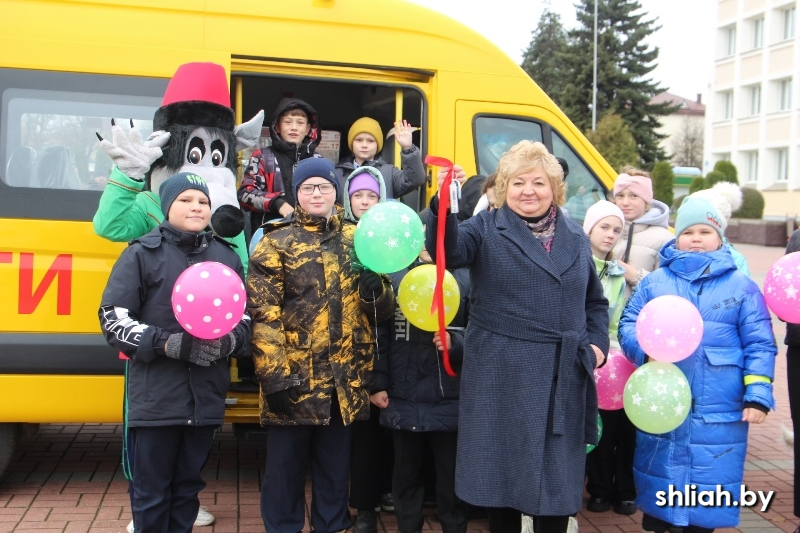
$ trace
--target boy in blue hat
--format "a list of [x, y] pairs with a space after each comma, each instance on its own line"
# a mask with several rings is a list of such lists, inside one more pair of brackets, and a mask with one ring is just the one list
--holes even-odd
[[286, 219], [264, 225], [264, 236], [252, 252], [248, 282], [248, 312], [253, 318], [252, 352], [260, 388], [261, 424], [269, 427], [265, 470], [261, 495], [261, 512], [267, 532], [300, 532], [306, 523], [304, 490], [307, 470], [310, 463], [312, 480], [311, 525], [316, 533], [331, 533], [349, 529], [348, 493], [351, 423], [369, 418], [369, 388], [375, 349], [375, 322], [389, 319], [394, 311], [394, 295], [388, 278], [369, 271], [359, 272], [353, 263], [355, 224], [345, 220], [343, 211], [335, 204], [339, 183], [332, 162], [322, 158], [309, 158], [299, 162], [293, 174], [293, 192], [297, 201], [294, 212]]
[[206, 486], [200, 474], [211, 448], [214, 432], [223, 423], [226, 394], [230, 380], [227, 358], [241, 354], [250, 341], [250, 318], [245, 314], [230, 334], [214, 340], [199, 339], [184, 331], [171, 310], [172, 289], [177, 279], [188, 266], [205, 261], [215, 261], [228, 266], [243, 279], [244, 271], [238, 256], [229, 245], [206, 230], [211, 214], [208, 185], [200, 176], [185, 171], [170, 177], [160, 187], [159, 195], [165, 218], [158, 227], [130, 243], [114, 266], [103, 295], [99, 313], [101, 328], [108, 343], [130, 358], [126, 383], [126, 419], [132, 448], [132, 509], [136, 531], [158, 531], [191, 532], [199, 507], [198, 493]]

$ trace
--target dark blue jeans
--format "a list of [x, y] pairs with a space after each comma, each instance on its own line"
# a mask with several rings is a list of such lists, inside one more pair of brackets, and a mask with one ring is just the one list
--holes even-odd
[[266, 463], [261, 494], [261, 511], [266, 530], [270, 533], [298, 533], [304, 529], [305, 489], [306, 474], [310, 463], [312, 484], [311, 526], [316, 533], [332, 533], [351, 528], [348, 506], [348, 494], [351, 438], [350, 427], [344, 427], [337, 402], [333, 401], [331, 425], [285, 426], [270, 426], [268, 430]]
[[199, 507], [198, 494], [206, 485], [201, 476], [201, 472], [210, 452], [216, 426], [188, 427], [184, 426], [130, 427], [133, 463], [133, 486], [132, 507], [135, 531], [145, 533], [191, 533]]

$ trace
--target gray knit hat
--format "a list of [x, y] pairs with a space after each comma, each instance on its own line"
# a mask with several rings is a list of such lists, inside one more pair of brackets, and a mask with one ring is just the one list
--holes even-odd
[[182, 172], [172, 176], [163, 182], [159, 189], [159, 195], [161, 203], [161, 208], [165, 218], [168, 219], [169, 210], [172, 204], [179, 195], [184, 191], [188, 189], [195, 189], [204, 193], [209, 200], [210, 207], [210, 195], [208, 186], [203, 178], [195, 174], [187, 172]]

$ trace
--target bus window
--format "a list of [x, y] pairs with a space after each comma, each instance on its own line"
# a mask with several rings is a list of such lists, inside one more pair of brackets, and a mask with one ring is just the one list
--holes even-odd
[[483, 175], [488, 175], [495, 172], [499, 160], [505, 152], [522, 140], [542, 141], [542, 129], [540, 124], [526, 120], [514, 118], [491, 116], [477, 116], [474, 121], [474, 137], [476, 145], [475, 149], [477, 161], [478, 172]]
[[[6, 185], [18, 188], [88, 190], [103, 190], [113, 164], [100, 148], [96, 133], [110, 139], [112, 117], [127, 129], [130, 119], [145, 138], [152, 132], [152, 121], [155, 110], [159, 107], [166, 81], [134, 79], [119, 77], [2, 69], [3, 76], [0, 85], [2, 96], [0, 153], [3, 154], [0, 181]], [[140, 88], [145, 88], [144, 94], [134, 94]]]
[[571, 218], [580, 223], [584, 220], [586, 211], [589, 207], [598, 201], [606, 198], [606, 192], [600, 183], [589, 169], [563, 138], [554, 131], [552, 133], [553, 154], [566, 160], [569, 166], [569, 172], [567, 180], [567, 201], [565, 207]]
[[12, 88], [4, 93], [5, 109], [6, 152], [8, 156], [7, 167], [12, 171], [15, 166], [8, 163], [21, 148], [26, 151], [29, 147], [36, 154], [30, 174], [6, 175], [7, 184], [19, 187], [65, 189], [102, 189], [104, 182], [94, 179], [110, 173], [112, 163], [100, 148], [95, 132], [110, 140], [111, 117], [126, 127], [131, 118], [145, 139], [152, 131], [152, 118], [160, 103], [158, 98], [122, 96], [100, 102], [97, 94], [75, 93], [60, 91], [24, 91]]

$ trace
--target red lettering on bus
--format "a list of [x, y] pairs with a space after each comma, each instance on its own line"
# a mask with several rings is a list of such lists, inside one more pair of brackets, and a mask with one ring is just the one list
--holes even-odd
[[0, 252], [0, 263], [11, 263], [12, 261], [12, 256], [13, 258], [12, 252]]
[[20, 253], [19, 288], [19, 297], [18, 314], [32, 314], [38, 306], [48, 289], [57, 277], [57, 315], [69, 315], [71, 311], [72, 259], [72, 254], [60, 254], [56, 258], [34, 291], [33, 284], [34, 253]]

